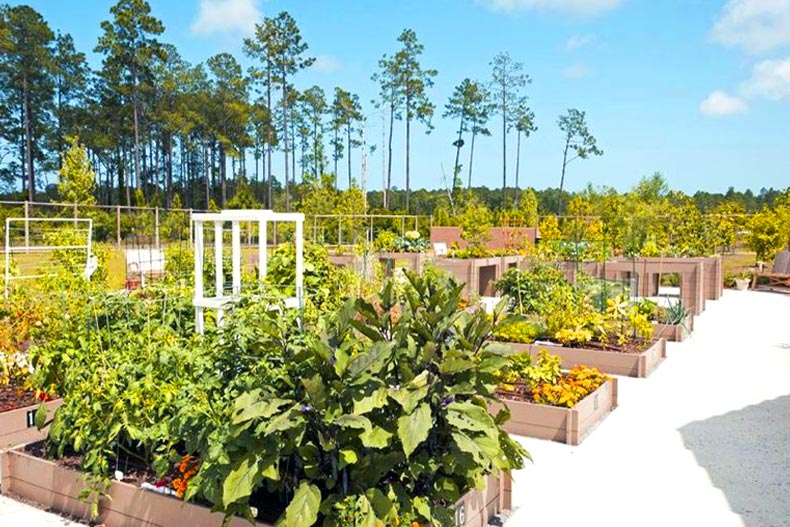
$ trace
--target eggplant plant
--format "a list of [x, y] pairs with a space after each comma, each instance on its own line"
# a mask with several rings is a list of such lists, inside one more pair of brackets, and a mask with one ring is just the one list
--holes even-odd
[[[278, 524], [290, 527], [357, 525], [397, 525], [414, 521], [440, 526], [453, 525], [452, 507], [469, 489], [482, 487], [485, 475], [521, 468], [528, 453], [500, 427], [509, 417], [506, 410], [492, 417], [487, 405], [496, 399], [497, 372], [508, 364], [503, 349], [488, 343], [494, 324], [484, 313], [460, 310], [461, 287], [438, 278], [408, 274], [408, 285], [398, 290], [388, 281], [374, 301], [355, 300], [323, 318], [316, 327], [302, 328], [281, 311], [260, 312], [259, 326], [245, 324], [244, 335], [225, 335], [226, 346], [238, 346], [242, 356], [252, 354], [269, 367], [258, 369], [258, 382], [249, 374], [245, 382], [234, 381], [233, 397], [217, 397], [224, 387], [218, 371], [187, 389], [191, 397], [175, 418], [174, 431], [185, 440], [186, 449], [201, 459], [200, 469], [190, 483], [186, 498], [198, 496], [209, 501], [228, 518], [235, 514], [255, 519], [249, 503], [264, 493], [278, 495], [286, 505]], [[231, 321], [226, 329], [236, 332]]]

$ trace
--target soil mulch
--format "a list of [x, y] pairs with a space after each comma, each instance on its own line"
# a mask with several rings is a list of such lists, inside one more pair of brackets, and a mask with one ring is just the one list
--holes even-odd
[[35, 392], [26, 391], [15, 384], [0, 386], [0, 412], [4, 412], [36, 404]]
[[[118, 469], [123, 472], [123, 482], [131, 484], [135, 486], [139, 486], [144, 482], [154, 483], [157, 479], [154, 471], [150, 468], [141, 466], [139, 463], [121, 454], [117, 462], [114, 460], [110, 460], [110, 466], [112, 470]], [[45, 441], [39, 441], [25, 446], [24, 451], [32, 456], [43, 459], [48, 459], [63, 467], [74, 470], [81, 471], [82, 461], [82, 456], [71, 452], [66, 452], [63, 457], [57, 459], [53, 459], [46, 454]]]
[[[571, 349], [588, 349], [611, 352], [630, 354], [638, 354], [643, 352], [652, 346], [655, 342], [640, 340], [632, 340], [623, 345], [612, 343], [605, 344], [596, 341], [592, 341], [577, 345], [564, 345], [548, 341], [538, 341], [547, 344], [565, 347]], [[539, 347], [541, 344], [532, 343]]]
[[[250, 504], [258, 509], [259, 513], [256, 520], [270, 523], [274, 523], [284, 510], [286, 504], [278, 494], [267, 493], [265, 489], [259, 489], [251, 495]], [[155, 471], [149, 467], [145, 467], [129, 459], [124, 460], [125, 455], [121, 454], [117, 463], [117, 469], [124, 473], [123, 482], [139, 487], [144, 482], [154, 484], [157, 480]], [[24, 446], [24, 452], [35, 457], [52, 461], [63, 467], [74, 470], [81, 471], [82, 456], [69, 451], [62, 457], [58, 459], [53, 459], [47, 455], [45, 441], [41, 440]], [[194, 503], [211, 509], [211, 504], [197, 498]], [[112, 459], [110, 465], [113, 471], [116, 466], [116, 460]], [[38, 505], [27, 500], [21, 500], [33, 505]], [[58, 513], [65, 518], [69, 516]], [[167, 475], [165, 479], [171, 479]]]

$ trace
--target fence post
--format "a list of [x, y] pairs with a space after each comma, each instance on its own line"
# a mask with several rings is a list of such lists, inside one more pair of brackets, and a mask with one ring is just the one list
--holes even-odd
[[24, 230], [25, 244], [26, 252], [28, 252], [29, 244], [29, 202], [26, 200], [24, 203], [24, 215], [25, 221], [24, 226], [25, 224]]
[[157, 250], [160, 249], [160, 233], [159, 228], [160, 230], [159, 215], [159, 208], [158, 206], [154, 208], [155, 216], [155, 234], [154, 232], [155, 240], [155, 247]]
[[119, 204], [116, 208], [116, 233], [117, 247], [120, 248], [121, 244], [121, 208]]

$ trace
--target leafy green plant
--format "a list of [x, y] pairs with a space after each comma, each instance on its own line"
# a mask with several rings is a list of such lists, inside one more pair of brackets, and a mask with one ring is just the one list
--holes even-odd
[[131, 294], [111, 293], [99, 296], [84, 305], [84, 312], [75, 311], [65, 320], [59, 337], [32, 347], [31, 360], [35, 367], [33, 383], [37, 388], [62, 395], [63, 401], [52, 422], [48, 438], [51, 451], [59, 457], [69, 451], [82, 454], [82, 467], [91, 474], [93, 483], [84, 496], [94, 496], [108, 478], [112, 464], [128, 458], [144, 466], [152, 466], [156, 453], [165, 451], [173, 442], [168, 426], [179, 385], [187, 379], [196, 356], [190, 344], [194, 332], [191, 302], [187, 293], [168, 290], [144, 289]]
[[380, 252], [392, 252], [398, 237], [395, 233], [387, 230], [381, 230], [376, 236], [373, 243], [376, 250]]
[[494, 338], [499, 341], [508, 342], [523, 343], [528, 344], [533, 342], [539, 338], [546, 335], [546, 327], [539, 321], [527, 320], [529, 321], [518, 321], [505, 325], [501, 325], [494, 331]]
[[388, 281], [375, 301], [348, 301], [340, 310], [321, 319], [319, 327], [303, 332], [271, 310], [260, 311], [258, 323], [225, 327], [235, 337], [217, 339], [263, 366], [255, 377], [244, 373], [219, 379], [216, 373], [187, 389], [193, 399], [181, 407], [175, 426], [187, 449], [201, 459], [201, 469], [191, 481], [186, 498], [197, 495], [212, 502], [217, 509], [250, 517], [249, 500], [255, 493], [268, 492], [283, 496], [288, 504], [282, 516], [285, 525], [308, 526], [323, 521], [325, 525], [348, 525], [340, 520], [352, 510], [355, 524], [372, 525], [377, 520], [391, 526], [414, 520], [435, 525], [452, 525], [451, 506], [469, 489], [480, 485], [485, 474], [522, 467], [524, 452], [500, 427], [508, 413], [492, 417], [487, 410], [487, 402], [495, 400], [496, 374], [508, 361], [488, 340], [494, 326], [482, 312], [469, 313], [459, 310], [461, 286], [449, 287], [446, 281], [418, 277], [408, 272], [408, 285], [401, 293]]
[[496, 284], [496, 288], [499, 293], [512, 299], [516, 311], [523, 313], [545, 314], [550, 308], [551, 297], [555, 289], [562, 289], [569, 293], [572, 289], [571, 284], [566, 281], [560, 270], [547, 265], [537, 264], [528, 270], [514, 269], [508, 269], [500, 280]]
[[428, 251], [430, 247], [430, 242], [426, 239], [420, 237], [419, 231], [407, 231], [404, 236], [396, 238], [392, 246], [392, 250], [395, 252], [407, 252], [411, 253], [424, 252]]
[[571, 408], [610, 379], [595, 369], [579, 366], [567, 372], [562, 372], [560, 365], [560, 358], [542, 349], [534, 361], [529, 352], [510, 356], [508, 366], [500, 372], [500, 391], [511, 396], [518, 396], [535, 403]]
[[683, 304], [682, 300], [678, 299], [675, 301], [670, 303], [664, 310], [664, 323], [671, 325], [684, 325], [687, 318], [690, 313], [689, 309]]

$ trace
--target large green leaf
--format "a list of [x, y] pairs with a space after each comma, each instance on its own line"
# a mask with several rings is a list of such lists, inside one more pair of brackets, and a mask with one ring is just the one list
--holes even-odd
[[239, 396], [234, 405], [234, 413], [232, 419], [232, 424], [239, 424], [253, 419], [262, 418], [267, 419], [274, 415], [281, 407], [289, 403], [290, 401], [280, 399], [260, 400], [253, 400], [249, 395], [253, 392], [249, 392]]
[[429, 382], [430, 374], [426, 369], [417, 376], [408, 384], [399, 388], [393, 388], [389, 389], [389, 395], [402, 406], [405, 413], [411, 413], [422, 400], [427, 396], [430, 386]]
[[371, 428], [371, 423], [369, 419], [363, 416], [346, 414], [339, 417], [335, 420], [335, 424], [343, 428], [359, 429], [368, 430]]
[[449, 424], [463, 431], [470, 431], [481, 432], [492, 438], [498, 437], [498, 430], [492, 417], [486, 409], [467, 401], [462, 402], [454, 402], [448, 405], [447, 419]]
[[458, 432], [451, 435], [456, 445], [460, 451], [470, 454], [474, 458], [475, 463], [479, 464], [483, 462], [482, 453], [478, 445], [466, 434]]
[[430, 407], [423, 402], [415, 411], [408, 415], [398, 418], [398, 436], [402, 444], [404, 452], [407, 458], [412, 454], [420, 444], [428, 438], [432, 424], [431, 413]]
[[296, 491], [293, 498], [287, 507], [284, 513], [278, 521], [275, 527], [310, 527], [315, 524], [318, 518], [319, 509], [321, 501], [321, 493], [318, 487], [307, 482], [303, 481]]
[[374, 375], [380, 372], [391, 355], [391, 344], [384, 341], [380, 341], [373, 344], [368, 351], [360, 353], [352, 358], [349, 364], [347, 371], [352, 378], [356, 378], [360, 376], [364, 373]]
[[304, 419], [298, 411], [292, 408], [279, 415], [275, 416], [271, 421], [262, 423], [255, 432], [263, 432], [264, 435], [268, 435], [277, 432], [281, 432], [291, 430], [299, 426], [304, 424]]
[[354, 408], [353, 413], [357, 415], [361, 415], [369, 412], [375, 409], [379, 409], [386, 405], [387, 401], [387, 387], [382, 387], [377, 389], [371, 394], [354, 401]]
[[34, 423], [36, 427], [40, 430], [44, 428], [46, 424], [48, 413], [47, 407], [44, 402], [42, 402], [35, 413], [34, 418]]
[[258, 474], [258, 463], [257, 459], [246, 457], [228, 474], [223, 483], [223, 505], [226, 507], [240, 499], [250, 496], [254, 488]]
[[381, 449], [387, 447], [392, 434], [381, 427], [376, 426], [362, 433], [359, 437], [363, 445], [368, 448], [372, 448]]

